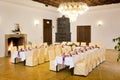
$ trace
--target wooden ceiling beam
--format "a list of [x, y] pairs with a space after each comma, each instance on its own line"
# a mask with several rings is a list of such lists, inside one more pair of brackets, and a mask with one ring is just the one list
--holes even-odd
[[46, 5], [50, 5], [56, 7], [58, 7], [61, 2], [66, 1], [72, 1], [79, 2], [83, 2], [87, 3], [88, 6], [92, 6], [103, 5], [107, 4], [120, 3], [120, 0], [32, 0], [34, 1], [42, 3]]

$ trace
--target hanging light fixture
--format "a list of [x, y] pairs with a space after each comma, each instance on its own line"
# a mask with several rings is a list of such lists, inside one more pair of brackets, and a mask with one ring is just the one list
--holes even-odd
[[71, 22], [75, 21], [77, 19], [78, 15], [78, 14], [82, 14], [88, 10], [88, 7], [86, 3], [80, 2], [75, 2], [71, 1], [73, 2], [62, 2], [59, 6], [58, 11], [64, 15], [67, 15], [70, 19]]

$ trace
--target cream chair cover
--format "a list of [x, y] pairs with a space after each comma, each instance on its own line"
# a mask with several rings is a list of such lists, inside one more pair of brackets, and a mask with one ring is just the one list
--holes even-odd
[[14, 63], [15, 63], [15, 61], [13, 57], [14, 57], [14, 54], [16, 50], [17, 52], [17, 47], [15, 46], [14, 45], [11, 49], [11, 62]]
[[101, 53], [100, 58], [101, 62], [105, 61], [105, 49], [102, 44], [102, 42], [101, 44], [100, 42], [95, 44], [99, 47], [100, 47], [100, 51]]
[[43, 44], [44, 46], [48, 46], [47, 42], [44, 42]]
[[66, 67], [62, 64], [58, 64], [56, 67], [55, 62], [56, 55], [55, 54], [55, 50], [54, 46], [50, 46], [48, 50], [49, 58], [50, 62], [50, 66], [49, 69], [53, 71], [60, 71], [58, 70], [62, 69]]
[[56, 56], [55, 53], [55, 48], [52, 44], [51, 46], [49, 46], [48, 50], [49, 60], [54, 60]]
[[62, 53], [67, 54], [71, 51], [71, 46], [64, 46], [62, 49]]
[[38, 60], [39, 64], [44, 63], [45, 62], [44, 57], [45, 48], [43, 47], [42, 46], [39, 50], [38, 56]]
[[43, 43], [37, 43], [37, 48], [39, 48], [43, 46]]
[[103, 48], [101, 48], [99, 52], [100, 52], [100, 62], [103, 63], [101, 62], [105, 61], [105, 49]]
[[[75, 64], [74, 69], [74, 75], [82, 75], [87, 76], [89, 72], [89, 65], [90, 65], [89, 62], [89, 57], [88, 59], [89, 56], [87, 52], [86, 53], [82, 53], [84, 54], [83, 57], [84, 59]], [[91, 67], [92, 66], [90, 66], [90, 67]]]
[[101, 48], [102, 47], [102, 43], [99, 42], [94, 44]]
[[95, 46], [95, 44], [93, 43], [89, 43], [89, 46]]
[[60, 56], [62, 53], [62, 46], [61, 45], [57, 45], [56, 44], [55, 49], [56, 56]]
[[105, 55], [106, 50], [104, 49], [102, 49], [101, 53], [102, 51], [102, 58], [101, 62], [105, 61], [106, 60]]
[[93, 55], [92, 57], [93, 54], [91, 50], [90, 51], [89, 50], [87, 54], [89, 55], [87, 55], [88, 57], [87, 56], [88, 62], [88, 72], [91, 72], [93, 68]]
[[25, 50], [25, 49], [24, 45], [20, 45], [22, 46], [18, 46], [18, 51]]
[[[97, 47], [101, 48], [97, 51], [99, 52], [96, 52], [95, 56], [96, 55], [94, 62], [95, 61], [96, 61], [96, 65], [98, 65], [104, 61], [105, 61], [105, 49], [103, 48], [101, 43], [89, 43], [89, 46], [94, 46], [94, 48], [97, 44]], [[94, 67], [92, 68], [95, 68], [95, 64]]]
[[32, 45], [28, 44], [27, 43], [26, 48], [27, 50], [32, 49]]
[[99, 54], [98, 55], [99, 63], [98, 63], [97, 61], [97, 66], [98, 64], [103, 62], [104, 60], [105, 62], [105, 49], [103, 47], [102, 43], [98, 42], [99, 43], [95, 43], [96, 46], [100, 48], [98, 53], [101, 53]]
[[38, 56], [39, 50], [38, 49], [34, 49], [30, 51], [27, 51], [26, 60], [26, 66], [33, 66], [38, 65]]
[[11, 55], [14, 54], [15, 51], [17, 51], [17, 47], [15, 46], [14, 45], [11, 49]]
[[48, 44], [49, 43], [45, 42], [43, 44], [44, 49], [45, 47], [44, 55], [44, 59], [45, 61], [49, 61], [48, 48]]
[[81, 42], [81, 46], [86, 46], [86, 42]]
[[78, 42], [74, 42], [75, 45], [78, 46], [81, 44]]
[[34, 49], [38, 47], [37, 43], [32, 43], [32, 48]]
[[66, 45], [68, 43], [64, 41], [60, 44], [62, 45]]
[[50, 65], [49, 69], [53, 71], [56, 71], [55, 60], [55, 55], [54, 46], [50, 46], [48, 49], [49, 58], [50, 64]]
[[93, 54], [91, 54], [92, 58], [92, 68], [94, 69], [97, 65], [96, 52], [94, 49], [91, 53]]
[[49, 61], [48, 49], [48, 46], [44, 48], [44, 59], [45, 61]]
[[67, 45], [72, 45], [74, 43], [72, 42], [68, 42]]
[[71, 48], [71, 50], [75, 50], [76, 48], [76, 46], [74, 44]]

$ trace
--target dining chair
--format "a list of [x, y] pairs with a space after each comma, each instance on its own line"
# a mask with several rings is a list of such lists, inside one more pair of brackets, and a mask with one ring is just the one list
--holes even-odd
[[19, 45], [18, 47], [18, 51], [20, 51], [25, 50], [25, 49], [24, 45]]
[[28, 44], [27, 43], [26, 48], [27, 50], [31, 50], [32, 49], [32, 45]]
[[81, 42], [81, 46], [86, 46], [86, 42]]
[[44, 61], [49, 61], [48, 49], [48, 45], [47, 47], [44, 47]]
[[62, 53], [62, 46], [60, 45], [56, 45], [55, 48], [55, 52], [56, 56], [60, 56]]
[[78, 46], [81, 44], [78, 42], [74, 42], [75, 45]]
[[14, 55], [15, 51], [17, 51], [17, 47], [15, 46], [14, 45], [11, 49], [11, 62], [14, 63], [15, 63], [14, 57], [15, 53]]
[[32, 48], [34, 49], [38, 47], [37, 44], [38, 43], [32, 43]]
[[39, 50], [37, 49], [32, 49], [31, 51], [27, 51], [26, 60], [26, 61], [25, 65], [28, 66], [34, 66], [38, 65], [38, 56]]
[[82, 75], [87, 76], [89, 72], [89, 65], [90, 67], [89, 62], [88, 56], [89, 58], [88, 53], [84, 53], [83, 56], [83, 60], [81, 60], [77, 63], [75, 64], [74, 69], [74, 73], [72, 74], [77, 75]]
[[46, 48], [42, 47], [39, 49], [38, 56], [38, 63], [41, 64], [45, 62], [44, 55], [45, 49]]

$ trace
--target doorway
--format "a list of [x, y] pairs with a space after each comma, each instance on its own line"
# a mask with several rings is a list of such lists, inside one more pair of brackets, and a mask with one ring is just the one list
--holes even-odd
[[87, 42], [87, 45], [90, 41], [91, 43], [91, 26], [87, 25], [83, 25], [85, 26], [77, 26], [77, 42]]
[[52, 44], [52, 20], [47, 19], [43, 19], [43, 42], [47, 42], [48, 44], [48, 45]]

